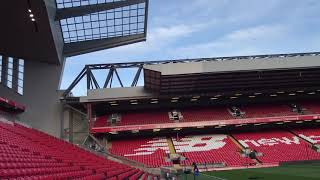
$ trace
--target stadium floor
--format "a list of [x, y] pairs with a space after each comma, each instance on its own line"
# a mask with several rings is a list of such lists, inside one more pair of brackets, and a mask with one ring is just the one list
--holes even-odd
[[[246, 180], [250, 179], [257, 180], [316, 180], [320, 180], [320, 163], [307, 163], [309, 164], [291, 165], [286, 165], [278, 167], [267, 168], [247, 169], [238, 170], [218, 171], [206, 172], [195, 178], [197, 180], [206, 180], [210, 179], [215, 180], [213, 179], [222, 180]], [[194, 179], [192, 175], [185, 178], [189, 180]]]

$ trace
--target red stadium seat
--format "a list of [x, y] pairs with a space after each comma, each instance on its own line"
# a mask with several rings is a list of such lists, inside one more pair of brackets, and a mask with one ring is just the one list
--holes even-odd
[[241, 157], [240, 150], [232, 141], [227, 135], [219, 134], [213, 134], [209, 135], [201, 135], [187, 136], [179, 138], [179, 140], [173, 137], [173, 143], [175, 147], [177, 153], [180, 153], [188, 159], [182, 163], [186, 165], [191, 165], [193, 162], [198, 163], [204, 163], [208, 164], [213, 163], [222, 163], [228, 166], [243, 166], [249, 163], [255, 163], [250, 159]]
[[297, 115], [297, 113], [293, 112], [289, 106], [287, 105], [269, 104], [265, 105], [251, 105], [242, 107], [241, 110], [245, 112], [244, 118], [250, 118], [269, 117], [288, 116], [293, 115]]
[[226, 107], [213, 107], [211, 108], [200, 108], [184, 110], [182, 112], [183, 118], [182, 122], [191, 122], [204, 121], [223, 120], [232, 119], [234, 118], [228, 111]]
[[111, 153], [118, 155], [123, 156], [129, 159], [145, 164], [150, 167], [170, 166], [173, 164], [166, 162], [165, 161], [166, 153], [169, 153], [169, 149], [166, 138], [144, 138], [140, 139], [124, 140], [114, 141], [112, 142], [112, 146], [110, 150]]
[[140, 170], [129, 167], [123, 164], [111, 161], [97, 155], [89, 153], [83, 149], [34, 129], [29, 128], [16, 124], [13, 125], [0, 122], [0, 179], [7, 178], [34, 179], [73, 179], [77, 178], [88, 179], [103, 179], [111, 177], [129, 177], [137, 174]]
[[320, 114], [320, 103], [318, 102], [302, 102], [301, 105], [302, 109], [305, 109], [305, 112], [312, 114]]
[[264, 163], [275, 163], [291, 161], [308, 160], [320, 160], [320, 153], [317, 152], [311, 149], [309, 145], [305, 141], [294, 135], [288, 132], [284, 131], [269, 131], [265, 132], [257, 132], [234, 134], [234, 137], [237, 138], [242, 145], [258, 152], [262, 153], [264, 155], [257, 158]]
[[320, 128], [311, 128], [307, 129], [296, 129], [292, 131], [294, 132], [299, 136], [303, 138], [312, 144], [320, 144]]

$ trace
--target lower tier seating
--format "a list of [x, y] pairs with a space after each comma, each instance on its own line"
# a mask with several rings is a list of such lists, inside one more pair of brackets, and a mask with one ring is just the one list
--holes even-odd
[[169, 149], [166, 138], [160, 138], [162, 137], [158, 138], [151, 138], [120, 140], [114, 141], [112, 142], [112, 146], [109, 151], [114, 154], [116, 155], [123, 156], [127, 158], [144, 164], [150, 167], [171, 166], [172, 164], [165, 161], [165, 158], [169, 152]]
[[311, 128], [307, 129], [296, 129], [292, 131], [297, 134], [299, 136], [305, 139], [309, 142], [313, 144], [320, 144], [320, 128], [314, 128], [310, 129]]
[[91, 179], [104, 179], [108, 178], [112, 179], [124, 179], [128, 178], [133, 179], [139, 179], [143, 174], [140, 170], [115, 162], [106, 159], [97, 155], [88, 152], [76, 146], [36, 130], [16, 124], [8, 124], [0, 121], [0, 179], [16, 178], [35, 179]]
[[[271, 131], [253, 132], [232, 134], [233, 138], [227, 135], [223, 134], [189, 135], [190, 136], [175, 137], [171, 138], [176, 152], [186, 157], [186, 161], [181, 161], [181, 165], [192, 165], [192, 162], [204, 164], [223, 164], [228, 167], [236, 167], [249, 165], [258, 163], [255, 159], [246, 158], [241, 155], [241, 146], [257, 151], [257, 160], [264, 164], [306, 160], [320, 160], [320, 153], [312, 149], [310, 144], [301, 138], [288, 131], [278, 130]], [[142, 163], [150, 167], [171, 166], [173, 165], [171, 163], [165, 162], [165, 158], [169, 152], [169, 150], [166, 138], [136, 138], [131, 140], [116, 140], [112, 142], [111, 153]], [[313, 129], [305, 129], [291, 130], [300, 136], [303, 135], [313, 140], [315, 144], [318, 144], [320, 139], [320, 132], [318, 127]]]
[[240, 150], [232, 141], [227, 135], [219, 134], [213, 134], [209, 135], [202, 135], [186, 136], [178, 139], [173, 137], [173, 142], [176, 152], [181, 154], [188, 159], [182, 163], [186, 165], [190, 165], [194, 162], [197, 163], [222, 163], [228, 166], [244, 166], [248, 164], [255, 163], [250, 159], [241, 157]]
[[311, 149], [310, 145], [300, 138], [287, 131], [267, 131], [265, 132], [253, 132], [247, 133], [233, 134], [234, 137], [244, 146], [263, 154], [262, 156], [257, 157], [261, 162], [266, 163], [276, 163], [289, 161], [310, 160], [320, 160], [320, 153], [317, 152]]

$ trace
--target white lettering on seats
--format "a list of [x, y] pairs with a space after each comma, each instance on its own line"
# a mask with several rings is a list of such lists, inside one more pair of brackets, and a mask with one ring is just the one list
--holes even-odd
[[262, 145], [265, 145], [272, 146], [276, 144], [279, 144], [277, 141], [272, 138], [273, 139], [263, 139], [257, 140], [258, 143]]
[[299, 136], [305, 139], [313, 144], [319, 144], [320, 142], [320, 136], [312, 135], [311, 135], [307, 136], [309, 135], [299, 134]]
[[266, 139], [268, 138], [263, 138], [255, 140], [251, 140], [247, 139], [243, 140], [239, 140], [240, 143], [245, 147], [249, 147], [248, 143], [250, 143], [255, 146], [257, 147], [262, 146], [273, 146], [279, 144], [289, 144], [287, 145], [294, 144], [300, 144], [299, 138], [297, 136], [293, 136], [292, 139], [290, 139], [287, 137], [276, 138], [272, 138]]
[[293, 136], [293, 138], [291, 141], [290, 139], [286, 137], [282, 137], [282, 139], [276, 138], [271, 138], [273, 139], [279, 141], [277, 142], [281, 142], [289, 145], [293, 143], [296, 144], [300, 144], [299, 138], [297, 136]]
[[166, 138], [155, 138], [152, 140], [147, 142], [147, 144], [144, 144], [139, 147], [140, 148], [134, 149], [134, 153], [130, 154], [124, 154], [124, 156], [135, 156], [146, 155], [150, 155], [154, 153], [155, 151], [159, 150], [163, 150], [167, 153], [169, 153], [169, 149]]
[[240, 144], [241, 144], [245, 147], [249, 147], [250, 146], [246, 143], [249, 142], [258, 147], [260, 146], [255, 140], [251, 140], [245, 139], [247, 140], [239, 140]]
[[225, 146], [226, 142], [222, 141], [225, 140], [227, 137], [227, 135], [201, 135], [197, 136], [189, 136], [181, 138], [178, 142], [177, 139], [173, 138], [173, 143], [177, 152], [179, 153], [184, 152], [190, 152], [205, 151], [209, 151], [215, 149], [219, 149]]

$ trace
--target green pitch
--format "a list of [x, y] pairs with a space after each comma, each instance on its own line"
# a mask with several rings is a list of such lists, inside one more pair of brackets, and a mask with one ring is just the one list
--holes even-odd
[[[197, 180], [205, 180], [209, 179], [216, 180], [214, 179], [223, 180], [246, 180], [250, 179], [257, 180], [320, 180], [320, 163], [307, 163], [309, 164], [292, 165], [288, 165], [277, 167], [269, 168], [247, 169], [238, 170], [220, 171], [215, 171], [202, 173], [200, 176], [195, 178]], [[194, 176], [189, 176], [184, 179], [192, 180]]]

